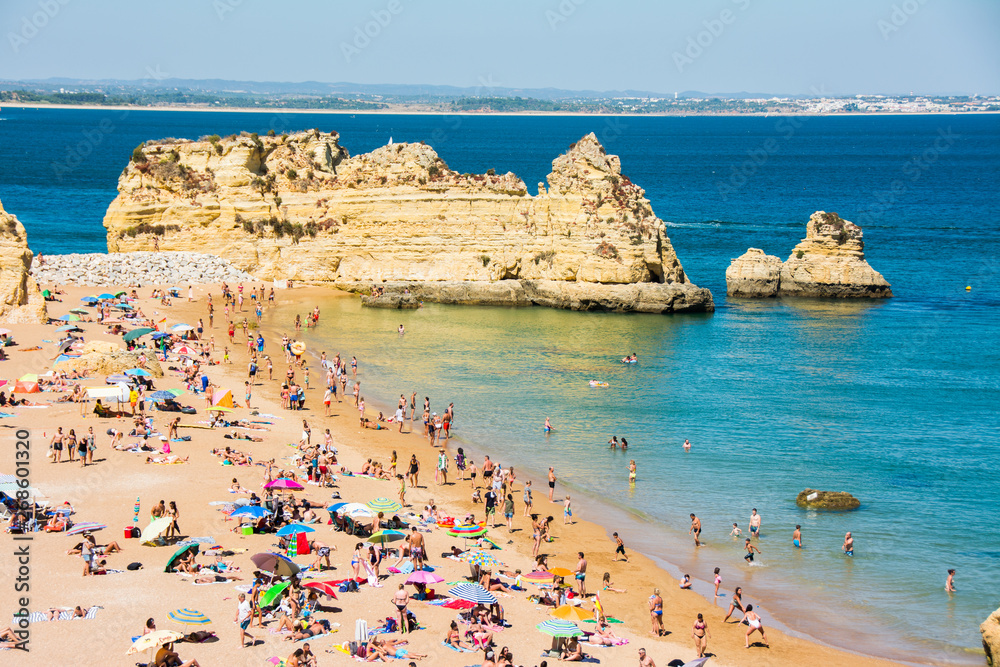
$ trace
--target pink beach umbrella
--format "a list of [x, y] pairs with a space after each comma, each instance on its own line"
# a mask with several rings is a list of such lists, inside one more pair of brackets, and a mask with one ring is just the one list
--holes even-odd
[[267, 484], [264, 488], [273, 489], [283, 489], [297, 491], [304, 490], [304, 486], [293, 480], [286, 478], [279, 478]]
[[413, 572], [407, 579], [405, 583], [410, 584], [435, 584], [443, 581], [445, 579], [431, 572], [421, 570]]

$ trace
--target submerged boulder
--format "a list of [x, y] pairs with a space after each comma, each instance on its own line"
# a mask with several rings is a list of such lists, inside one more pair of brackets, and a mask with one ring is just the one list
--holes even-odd
[[846, 492], [837, 492], [821, 491], [813, 489], [806, 489], [798, 494], [796, 498], [796, 504], [801, 507], [811, 509], [834, 510], [850, 510], [857, 509], [861, 504], [859, 499]]

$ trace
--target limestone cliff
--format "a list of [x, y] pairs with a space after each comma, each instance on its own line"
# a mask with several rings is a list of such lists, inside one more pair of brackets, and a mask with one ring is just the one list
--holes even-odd
[[729, 296], [749, 298], [762, 297], [773, 297], [778, 295], [782, 263], [779, 257], [765, 254], [763, 250], [755, 248], [749, 248], [745, 254], [733, 260], [726, 272], [727, 292]]
[[809, 219], [806, 238], [797, 245], [784, 263], [776, 265], [777, 259], [753, 248], [732, 262], [726, 273], [728, 294], [732, 296], [750, 297], [789, 296], [850, 298], [879, 298], [892, 296], [891, 287], [881, 274], [874, 270], [865, 259], [863, 233], [860, 227], [839, 217], [836, 213], [817, 211]]
[[16, 217], [5, 212], [0, 202], [0, 323], [15, 324], [41, 323], [47, 321], [46, 305], [35, 280], [29, 275], [33, 256], [27, 245], [27, 235], [23, 226]]
[[591, 289], [614, 300], [620, 291], [635, 283], [658, 285], [664, 300], [688, 310], [712, 310], [712, 294], [689, 283], [666, 235], [663, 222], [655, 216], [642, 190], [621, 173], [619, 158], [608, 155], [592, 133], [584, 137], [554, 161], [547, 187], [540, 183], [538, 196], [530, 196], [523, 181], [512, 174], [460, 174], [451, 170], [430, 147], [421, 143], [391, 144], [352, 158], [338, 142], [338, 135], [314, 131], [264, 138], [251, 134], [194, 141], [163, 140], [139, 147], [119, 179], [119, 193], [105, 216], [109, 251], [194, 250], [216, 254], [262, 279], [281, 278], [358, 287], [386, 281], [469, 282], [471, 291], [495, 281], [535, 281], [561, 289]]
[[981, 624], [980, 629], [984, 651], [986, 655], [987, 664], [991, 667], [1000, 667], [1000, 609], [997, 609]]

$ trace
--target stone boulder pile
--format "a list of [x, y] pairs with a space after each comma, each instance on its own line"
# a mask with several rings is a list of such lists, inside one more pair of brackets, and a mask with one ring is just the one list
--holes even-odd
[[[140, 367], [140, 352], [132, 352], [126, 351], [111, 343], [96, 341], [87, 344], [81, 352], [81, 357], [65, 359], [55, 364], [58, 369], [68, 371], [74, 370], [91, 375], [100, 375], [104, 376], [123, 373], [125, 370]], [[163, 377], [163, 371], [159, 363], [153, 357], [152, 352], [147, 352], [145, 362], [141, 367], [148, 371], [152, 377]]]
[[229, 262], [215, 255], [191, 252], [130, 252], [110, 254], [87, 254], [45, 255], [41, 266], [36, 260], [31, 272], [37, 282], [43, 284], [62, 284], [71, 283], [90, 286], [119, 285], [175, 285], [181, 287], [192, 284], [249, 281], [254, 280], [253, 276], [232, 266]]
[[796, 496], [796, 504], [800, 507], [810, 509], [833, 510], [850, 510], [857, 509], [861, 504], [860, 500], [849, 493], [823, 491], [812, 489], [805, 489]]

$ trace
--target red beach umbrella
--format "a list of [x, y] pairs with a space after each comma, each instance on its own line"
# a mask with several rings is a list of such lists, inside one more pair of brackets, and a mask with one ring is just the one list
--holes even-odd
[[338, 587], [333, 581], [328, 581], [324, 582], [310, 582], [303, 584], [303, 588], [308, 588], [312, 590], [315, 590], [334, 599], [337, 599], [336, 591]]

